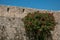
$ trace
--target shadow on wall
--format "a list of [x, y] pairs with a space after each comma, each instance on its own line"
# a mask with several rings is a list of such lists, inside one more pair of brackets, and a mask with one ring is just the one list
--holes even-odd
[[39, 32], [37, 33], [36, 31], [28, 32], [26, 30], [26, 35], [28, 38], [28, 40], [53, 40], [52, 35], [50, 31], [48, 32], [42, 33], [44, 32]]

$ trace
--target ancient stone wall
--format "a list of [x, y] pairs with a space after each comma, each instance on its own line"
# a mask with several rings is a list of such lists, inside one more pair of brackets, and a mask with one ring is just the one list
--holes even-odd
[[60, 40], [60, 12], [56, 12], [48, 11], [44, 10], [46, 11], [42, 10], [40, 10], [29, 8], [18, 7], [12, 6], [0, 6], [0, 40], [28, 40], [28, 37], [26, 37], [25, 33], [26, 35], [25, 31], [24, 24], [21, 19], [23, 18], [29, 13], [33, 12], [38, 11], [42, 13], [48, 12], [49, 13], [55, 13], [53, 14], [55, 18], [55, 20], [57, 23], [56, 27], [55, 25], [55, 30], [51, 32], [52, 34], [53, 40]]

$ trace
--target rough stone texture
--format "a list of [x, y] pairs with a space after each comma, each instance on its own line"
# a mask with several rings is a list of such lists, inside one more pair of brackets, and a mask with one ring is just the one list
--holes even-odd
[[[57, 23], [56, 27], [55, 25], [55, 30], [51, 32], [52, 34], [52, 36], [53, 40], [60, 40], [60, 12], [55, 12], [43, 10], [40, 10], [29, 8], [18, 7], [12, 6], [0, 6], [0, 40], [28, 40], [28, 37], [26, 37], [25, 33], [26, 35], [25, 31], [24, 24], [21, 19], [25, 17], [29, 12], [33, 12], [38, 11], [42, 13], [48, 12], [49, 13], [54, 13], [55, 20]], [[9, 9], [9, 10], [8, 11], [8, 9]]]
[[20, 18], [18, 18], [6, 17], [0, 16], [0, 40], [26, 40], [25, 36], [25, 32], [23, 31], [25, 31], [23, 25], [23, 23], [22, 23]]
[[54, 13], [55, 21], [56, 19], [57, 25], [55, 27], [55, 31], [54, 29], [52, 36], [53, 34], [53, 39], [56, 40], [60, 40], [60, 13], [58, 12], [56, 13]]

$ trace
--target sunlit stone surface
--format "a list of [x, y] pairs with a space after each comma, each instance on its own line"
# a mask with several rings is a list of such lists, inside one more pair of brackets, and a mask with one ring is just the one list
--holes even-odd
[[[42, 13], [48, 12], [49, 13], [54, 13], [53, 16], [54, 14], [55, 20], [57, 23], [56, 27], [55, 25], [55, 30], [51, 32], [53, 40], [60, 40], [60, 12], [56, 12], [44, 10], [41, 10], [29, 8], [18, 7], [10, 6], [0, 6], [0, 40], [29, 40], [27, 36], [26, 38], [25, 28], [24, 27], [24, 23], [22, 22], [22, 18], [24, 18], [27, 14], [28, 13], [34, 12], [38, 11]], [[47, 40], [51, 40], [49, 37]]]
[[8, 17], [2, 17], [1, 15], [0, 20], [0, 40], [26, 40], [25, 36], [25, 32], [23, 31], [26, 31], [22, 29], [25, 29], [23, 27], [23, 23], [22, 23], [20, 18], [16, 18]]

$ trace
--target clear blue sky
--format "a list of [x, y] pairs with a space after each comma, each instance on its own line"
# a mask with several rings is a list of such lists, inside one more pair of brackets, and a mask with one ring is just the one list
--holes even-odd
[[50, 10], [60, 10], [60, 0], [0, 0], [0, 4], [13, 6], [19, 6], [31, 8], [43, 9]]

